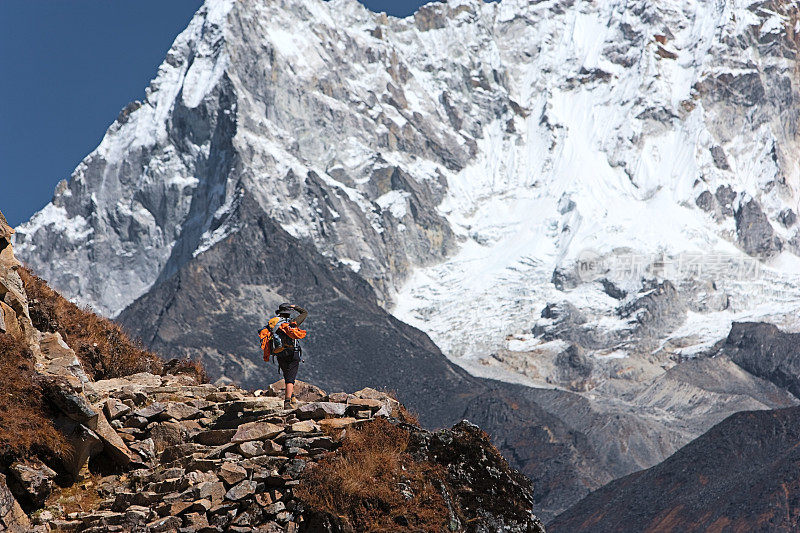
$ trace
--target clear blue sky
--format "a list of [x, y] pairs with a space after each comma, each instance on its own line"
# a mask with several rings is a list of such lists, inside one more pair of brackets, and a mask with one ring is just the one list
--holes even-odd
[[[50, 201], [56, 182], [68, 177], [80, 161], [99, 144], [105, 131], [128, 101], [144, 98], [144, 91], [177, 34], [184, 29], [202, 0], [0, 0], [0, 192], [0, 208], [12, 226], [18, 225]], [[425, 0], [360, 0], [371, 9], [399, 16], [411, 15]]]

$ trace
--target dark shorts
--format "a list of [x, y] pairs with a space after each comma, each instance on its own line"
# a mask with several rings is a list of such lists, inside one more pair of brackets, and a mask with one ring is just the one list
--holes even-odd
[[296, 378], [301, 358], [301, 351], [299, 350], [288, 352], [289, 353], [278, 355], [277, 360], [280, 368], [283, 374], [285, 383], [294, 383]]

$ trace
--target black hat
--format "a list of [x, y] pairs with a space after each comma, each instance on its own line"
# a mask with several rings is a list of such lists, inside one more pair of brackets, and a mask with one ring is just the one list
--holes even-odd
[[286, 314], [290, 314], [293, 309], [291, 304], [289, 303], [281, 303], [275, 313], [277, 315]]

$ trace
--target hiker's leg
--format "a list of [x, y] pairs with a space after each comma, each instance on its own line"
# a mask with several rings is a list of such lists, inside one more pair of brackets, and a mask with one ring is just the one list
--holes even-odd
[[298, 370], [299, 365], [299, 361], [295, 354], [293, 354], [292, 359], [287, 362], [283, 373], [285, 385], [285, 399], [288, 400], [293, 397], [294, 385]]

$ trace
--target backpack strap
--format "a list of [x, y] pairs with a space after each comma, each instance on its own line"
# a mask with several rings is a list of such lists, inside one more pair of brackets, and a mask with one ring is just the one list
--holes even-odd
[[271, 334], [275, 334], [275, 332], [284, 324], [289, 322], [285, 319], [281, 319], [275, 323], [274, 327], [271, 328]]

